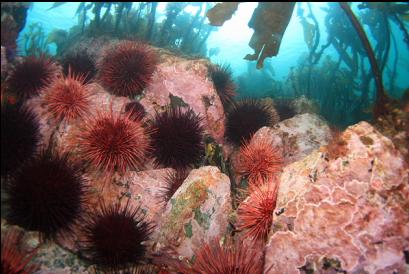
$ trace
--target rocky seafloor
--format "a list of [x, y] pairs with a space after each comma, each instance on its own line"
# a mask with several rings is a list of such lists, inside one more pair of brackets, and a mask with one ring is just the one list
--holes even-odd
[[[279, 178], [277, 200], [272, 223], [266, 244], [261, 248], [264, 255], [264, 273], [409, 273], [409, 170], [403, 154], [395, 147], [394, 143], [367, 122], [361, 122], [346, 128], [339, 137], [342, 141], [343, 149], [336, 157], [328, 157], [328, 145], [333, 138], [333, 133], [325, 120], [303, 107], [294, 117], [282, 121], [271, 127], [263, 127], [254, 134], [250, 142], [256, 142], [260, 138], [271, 138], [271, 144], [281, 150], [284, 160], [284, 166]], [[218, 166], [202, 166], [192, 170], [167, 204], [163, 204], [157, 195], [164, 183], [163, 179], [170, 168], [156, 167], [151, 161], [146, 162], [143, 171], [130, 170], [122, 174], [117, 173], [107, 176], [91, 170], [86, 174], [93, 189], [93, 197], [89, 200], [95, 204], [102, 199], [106, 202], [115, 202], [128, 197], [133, 205], [141, 205], [149, 220], [156, 225], [148, 243], [148, 255], [159, 256], [165, 250], [171, 249], [174, 256], [190, 258], [206, 242], [231, 235], [236, 219], [235, 198], [232, 191], [241, 179], [241, 175], [235, 173], [238, 150], [225, 141], [225, 112], [221, 101], [208, 75], [208, 60], [189, 60], [159, 49], [160, 60], [151, 82], [145, 89], [139, 101], [151, 117], [169, 104], [189, 105], [200, 116], [205, 130], [222, 149], [223, 159], [232, 158], [232, 174], [226, 176]], [[78, 258], [77, 236], [82, 233], [77, 229], [74, 236], [44, 243], [40, 241], [38, 233], [26, 232], [20, 243], [22, 250], [38, 249], [32, 261], [41, 267], [36, 273], [93, 273], [95, 269]], [[40, 118], [41, 144], [39, 150], [51, 145], [58, 152], [63, 153], [71, 150], [69, 145], [71, 136], [80, 126], [75, 123], [58, 123], [48, 115], [40, 97], [35, 97], [25, 102]], [[122, 111], [129, 98], [112, 95], [96, 82], [92, 84], [92, 113], [101, 108], [112, 109], [117, 112]], [[13, 226], [2, 220], [2, 235]], [[171, 271], [162, 266], [162, 272]]]

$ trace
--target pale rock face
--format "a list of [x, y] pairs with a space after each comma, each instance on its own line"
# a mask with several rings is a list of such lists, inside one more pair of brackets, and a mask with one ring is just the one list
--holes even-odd
[[170, 104], [174, 105], [189, 106], [203, 119], [202, 123], [206, 131], [219, 143], [223, 143], [224, 129], [224, 113], [222, 104], [219, 97], [216, 92], [211, 81], [207, 79], [207, 66], [205, 61], [199, 60], [187, 60], [178, 57], [163, 55], [161, 61], [163, 62], [158, 65], [151, 82], [146, 89], [145, 96], [140, 101], [150, 115], [154, 116], [156, 112], [161, 112], [165, 106]]
[[155, 242], [156, 250], [162, 250], [172, 249], [179, 255], [191, 258], [196, 250], [201, 247], [203, 242], [209, 242], [212, 238], [224, 235], [228, 226], [228, 217], [231, 210], [230, 183], [229, 178], [216, 167], [211, 166], [207, 166], [192, 170], [182, 185], [176, 192], [168, 203], [160, 224], [153, 238]]
[[382, 135], [366, 122], [362, 122], [347, 128], [342, 137], [346, 143], [347, 151], [346, 155], [329, 161], [323, 152], [316, 151], [302, 160], [289, 165], [283, 170], [277, 201], [277, 206], [269, 241], [266, 248], [265, 273], [302, 273], [299, 268], [312, 269], [318, 272], [331, 269], [345, 270], [349, 273], [404, 273], [406, 268], [404, 251], [409, 251], [409, 196], [408, 169], [401, 154], [395, 149], [391, 141]]
[[[331, 133], [330, 129], [325, 121], [315, 114], [306, 113], [304, 114], [297, 115], [289, 119], [284, 120], [271, 127], [264, 127], [258, 130], [253, 136], [250, 142], [253, 143], [263, 139], [270, 140], [273, 146], [280, 149], [278, 150], [283, 154], [284, 166], [302, 159], [308, 155], [314, 150], [319, 148], [322, 145], [326, 145], [329, 141], [331, 137]], [[238, 167], [238, 150], [232, 154], [232, 162], [234, 167]], [[240, 178], [237, 178], [237, 183]]]

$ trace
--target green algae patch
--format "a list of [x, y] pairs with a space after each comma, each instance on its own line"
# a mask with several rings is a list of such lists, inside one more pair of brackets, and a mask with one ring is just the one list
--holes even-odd
[[361, 142], [367, 146], [372, 145], [373, 145], [374, 142], [372, 138], [365, 136], [361, 136], [360, 138]]
[[206, 213], [202, 213], [199, 207], [194, 210], [194, 218], [200, 226], [204, 228], [206, 230], [208, 230], [210, 226], [210, 219], [211, 215]]
[[191, 238], [193, 234], [192, 227], [192, 225], [190, 221], [189, 223], [185, 224], [184, 227], [185, 236], [189, 238]]
[[185, 192], [176, 197], [172, 203], [172, 208], [168, 217], [164, 225], [165, 233], [170, 237], [177, 239], [180, 233], [184, 230], [186, 236], [190, 238], [192, 235], [192, 231], [189, 232], [189, 226], [187, 226], [183, 223], [188, 219], [191, 218], [194, 212], [196, 212], [208, 197], [207, 187], [202, 179], [194, 182], [187, 188]]

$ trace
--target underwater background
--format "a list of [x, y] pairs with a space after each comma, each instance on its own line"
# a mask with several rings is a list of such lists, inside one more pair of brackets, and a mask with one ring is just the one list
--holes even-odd
[[[189, 54], [193, 53], [208, 58], [214, 63], [227, 64], [231, 66], [233, 77], [238, 86], [238, 96], [243, 97], [255, 97], [292, 98], [302, 95], [317, 101], [322, 115], [336, 125], [344, 127], [364, 119], [369, 119], [369, 110], [375, 87], [373, 81], [364, 79], [362, 73], [369, 74], [369, 62], [365, 60], [358, 64], [356, 59], [365, 58], [365, 53], [351, 25], [335, 3], [298, 3], [293, 12], [280, 46], [280, 53], [272, 59], [268, 58], [266, 68], [257, 71], [255, 62], [242, 59], [252, 49], [248, 46], [253, 30], [247, 26], [257, 3], [241, 3], [233, 17], [220, 27], [210, 27], [204, 13], [213, 5], [209, 3], [182, 4], [186, 7], [176, 7], [177, 12], [174, 32], [180, 36], [166, 46], [180, 49]], [[401, 97], [409, 85], [409, 54], [407, 31], [407, 16], [397, 20], [394, 14], [383, 15], [382, 5], [364, 8], [364, 4], [352, 3], [352, 9], [360, 18], [377, 55], [382, 57], [385, 63], [382, 67], [383, 80], [389, 95], [397, 99]], [[26, 25], [19, 35], [18, 48], [24, 56], [37, 48], [55, 56], [58, 41], [61, 31], [69, 32], [71, 28], [82, 22], [86, 25], [92, 21], [94, 15], [90, 10], [82, 17], [78, 9], [79, 3], [66, 3], [53, 9], [53, 2], [34, 3], [28, 12]], [[211, 32], [201, 48], [187, 49], [187, 45], [177, 45], [177, 39], [192, 39], [189, 35], [189, 27], [197, 30], [203, 22], [208, 29], [201, 32]], [[157, 45], [161, 34], [161, 26], [166, 18], [167, 3], [158, 3], [155, 15], [155, 24], [153, 28], [153, 37], [148, 41]], [[147, 16], [148, 9], [137, 3], [133, 3], [132, 8], [141, 10], [141, 17]], [[359, 106], [349, 103], [360, 101], [359, 93], [366, 94], [364, 104]], [[311, 68], [315, 71], [306, 73], [305, 69], [309, 70], [309, 56], [315, 56]], [[318, 75], [327, 75], [329, 79], [325, 81]], [[138, 32], [136, 27], [128, 33], [131, 37], [133, 32]], [[404, 3], [398, 12], [405, 13]], [[329, 36], [336, 36], [335, 41], [330, 41]], [[400, 28], [406, 24], [406, 32]], [[348, 93], [341, 98], [341, 93]], [[144, 21], [135, 23], [142, 25]], [[366, 71], [359, 74], [360, 69]], [[122, 36], [118, 33], [112, 36]], [[343, 57], [344, 51], [348, 56]], [[324, 99], [321, 94], [328, 96]]]
[[266, 273], [409, 273], [409, 46], [409, 3], [404, 2], [119, 2], [1, 2], [1, 256], [3, 273], [198, 273], [203, 274]]

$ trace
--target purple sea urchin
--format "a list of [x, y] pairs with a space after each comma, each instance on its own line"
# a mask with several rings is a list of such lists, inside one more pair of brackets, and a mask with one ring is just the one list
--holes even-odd
[[203, 152], [203, 143], [202, 141], [204, 132], [201, 123], [201, 118], [190, 108], [185, 110], [180, 107], [173, 108], [169, 107], [163, 112], [157, 114], [152, 124], [152, 144], [153, 154], [155, 158], [155, 162], [166, 167], [171, 167], [177, 169], [184, 169], [198, 162]]
[[129, 204], [129, 199], [127, 203], [124, 207], [119, 203], [108, 206], [104, 204], [87, 220], [84, 226], [84, 240], [81, 247], [82, 251], [90, 257], [92, 262], [96, 264], [99, 269], [110, 271], [115, 271], [129, 268], [143, 259], [146, 249], [144, 242], [148, 240], [154, 226], [145, 220], [145, 216], [140, 207], [132, 208]]
[[9, 208], [6, 218], [10, 223], [18, 225], [28, 230], [39, 231], [44, 239], [53, 238], [58, 234], [66, 232], [70, 232], [81, 212], [86, 201], [86, 188], [85, 183], [79, 168], [68, 161], [67, 155], [60, 156], [49, 152], [43, 152], [35, 159], [26, 163], [13, 175], [12, 179], [6, 182], [5, 187], [6, 196], [5, 203]]
[[65, 76], [68, 76], [70, 71], [73, 76], [80, 76], [84, 77], [84, 82], [89, 83], [93, 79], [97, 72], [94, 58], [85, 50], [78, 50], [73, 52], [69, 53], [63, 57], [62, 62], [63, 72]]
[[7, 88], [20, 99], [27, 99], [33, 96], [38, 95], [41, 89], [45, 87], [55, 79], [58, 75], [58, 68], [56, 64], [49, 58], [43, 55], [40, 57], [31, 56], [24, 58], [23, 61], [15, 65], [6, 81]]
[[1, 108], [1, 176], [5, 176], [8, 175], [14, 171], [24, 162], [32, 157], [36, 151], [40, 139], [39, 132], [39, 123], [35, 115], [26, 108], [24, 108], [19, 104], [14, 104], [4, 103]]
[[271, 126], [278, 122], [279, 118], [278, 115], [273, 106], [262, 101], [254, 99], [247, 99], [234, 104], [232, 106], [228, 111], [226, 116], [226, 128], [225, 135], [228, 141], [238, 146], [240, 146], [244, 141], [248, 141], [257, 130], [264, 126]]
[[209, 67], [209, 74], [212, 80], [216, 90], [224, 106], [226, 106], [232, 102], [233, 98], [236, 94], [235, 89], [236, 91], [236, 86], [232, 79], [232, 73], [229, 65], [223, 64], [225, 65], [218, 65]]
[[127, 103], [125, 106], [125, 113], [129, 114], [131, 119], [134, 120], [140, 120], [144, 118], [146, 114], [145, 108], [144, 107], [140, 102], [136, 101], [134, 101]]
[[101, 59], [98, 63], [99, 79], [102, 85], [111, 93], [118, 96], [132, 96], [140, 94], [150, 81], [156, 68], [157, 61], [157, 57], [154, 51], [144, 44], [130, 41], [123, 41], [116, 45], [105, 50]]

